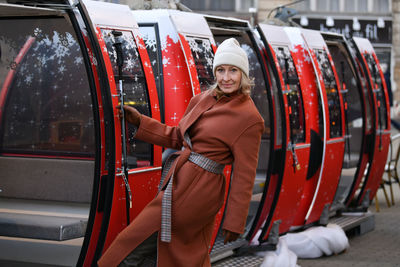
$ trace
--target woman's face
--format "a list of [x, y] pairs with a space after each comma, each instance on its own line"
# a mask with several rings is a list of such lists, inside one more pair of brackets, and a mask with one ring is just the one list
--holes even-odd
[[235, 92], [240, 88], [241, 82], [242, 73], [240, 69], [237, 67], [230, 65], [221, 65], [216, 68], [216, 75], [217, 83], [220, 89], [226, 94], [230, 94]]

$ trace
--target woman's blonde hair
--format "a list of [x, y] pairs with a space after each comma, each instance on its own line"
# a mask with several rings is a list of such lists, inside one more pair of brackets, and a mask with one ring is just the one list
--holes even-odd
[[[244, 94], [250, 96], [252, 88], [253, 86], [254, 88], [254, 78], [249, 78], [241, 69], [242, 74], [241, 77], [241, 81], [239, 91], [239, 93]], [[218, 84], [216, 80], [209, 88], [211, 90], [215, 90], [216, 94], [217, 94], [217, 98], [219, 98], [225, 94], [218, 86]]]

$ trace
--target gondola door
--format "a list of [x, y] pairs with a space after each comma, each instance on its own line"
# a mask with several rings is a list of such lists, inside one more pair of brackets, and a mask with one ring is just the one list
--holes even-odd
[[368, 39], [355, 37], [352, 40], [357, 54], [357, 58], [362, 70], [366, 75], [372, 103], [374, 117], [373, 124], [373, 130], [366, 145], [369, 149], [370, 156], [370, 160], [367, 173], [364, 179], [361, 189], [355, 199], [354, 205], [366, 208], [374, 197], [380, 185], [386, 162], [390, 140], [390, 110], [388, 98], [388, 94], [385, 80], [376, 55], [372, 46]]
[[[343, 159], [345, 142], [344, 141], [344, 108], [342, 96], [335, 67], [326, 44], [321, 35], [318, 31], [308, 30], [303, 29], [301, 32], [306, 44], [317, 75], [321, 81], [320, 84], [323, 113], [325, 118], [322, 158], [318, 181], [315, 190], [312, 201], [304, 218], [305, 224], [309, 224], [317, 222], [328, 223], [329, 209], [334, 197], [339, 181]], [[310, 167], [313, 161], [310, 157]]]
[[[214, 55], [216, 49], [216, 45], [213, 36], [207, 23], [203, 15], [199, 14], [180, 12], [176, 12], [170, 11], [170, 15], [174, 25], [179, 36], [179, 40], [186, 59], [186, 65], [190, 75], [191, 85], [193, 96], [207, 90], [214, 82], [214, 75], [212, 71]], [[224, 175], [226, 179], [225, 196], [225, 200], [223, 205], [217, 214], [214, 225], [214, 229], [210, 246], [210, 251], [214, 244], [217, 237], [224, 213], [231, 177], [231, 171], [232, 167], [229, 165], [224, 168]]]
[[97, 213], [98, 194], [105, 165], [105, 151], [112, 146], [112, 142], [105, 142], [104, 138], [113, 136], [101, 126], [101, 119], [109, 120], [108, 114], [99, 109], [101, 90], [95, 83], [95, 70], [91, 68], [88, 51], [84, 39], [87, 35], [81, 29], [77, 21], [79, 13], [76, 6], [47, 3], [47, 8], [27, 7], [22, 5], [0, 4], [0, 114], [0, 206], [3, 211], [0, 217], [1, 224], [0, 251], [0, 266], [27, 265], [70, 266], [81, 265], [86, 255], [93, 252], [96, 244], [88, 246], [89, 240], [93, 240], [98, 232], [93, 226], [95, 220], [101, 221], [101, 214]]
[[[207, 89], [214, 81], [212, 70], [212, 66], [215, 49], [215, 43], [210, 30], [203, 16], [199, 14], [183, 12], [174, 10], [152, 10], [150, 11], [134, 11], [135, 17], [139, 19], [142, 32], [148, 35], [149, 30], [144, 28], [152, 23], [158, 23], [156, 29], [160, 39], [159, 47], [162, 59], [163, 66], [162, 70], [163, 86], [162, 93], [164, 97], [163, 102], [165, 118], [165, 123], [169, 125], [177, 125], [181, 118], [191, 97]], [[224, 210], [224, 204], [216, 217], [212, 242], [213, 243], [217, 235]], [[226, 199], [230, 179], [231, 167], [227, 166], [223, 172], [227, 180], [226, 185]], [[153, 36], [151, 40], [147, 37], [148, 42], [157, 43]], [[168, 154], [172, 150], [166, 149], [163, 154]]]
[[[225, 40], [229, 38], [235, 38], [247, 54], [249, 61], [249, 76], [255, 80], [255, 84], [252, 89], [251, 96], [259, 112], [264, 120], [266, 130], [262, 135], [254, 187], [247, 218], [244, 234], [235, 244], [230, 244], [230, 249], [235, 246], [239, 246], [243, 243], [248, 243], [258, 231], [261, 226], [258, 222], [262, 214], [262, 210], [265, 200], [267, 199], [266, 192], [274, 195], [279, 188], [279, 182], [269, 182], [269, 172], [272, 168], [272, 162], [280, 162], [276, 158], [277, 154], [273, 153], [275, 140], [275, 121], [272, 94], [273, 92], [271, 88], [276, 88], [276, 77], [273, 77], [274, 73], [266, 67], [261, 40], [254, 33], [247, 21], [211, 16], [205, 16], [217, 45], [221, 44]], [[222, 249], [227, 247], [222, 246], [223, 237], [220, 235], [211, 255], [219, 253]], [[233, 165], [233, 173], [235, 167]]]
[[297, 28], [293, 28], [285, 27], [284, 30], [288, 37], [291, 43], [291, 51], [295, 65], [299, 74], [299, 82], [302, 87], [303, 99], [304, 104], [307, 111], [306, 116], [308, 125], [307, 129], [310, 140], [310, 151], [308, 163], [306, 180], [301, 194], [301, 198], [298, 204], [298, 208], [293, 216], [294, 217], [293, 226], [297, 228], [304, 226], [306, 214], [313, 203], [315, 194], [318, 190], [321, 180], [321, 174], [322, 166], [326, 145], [326, 139], [325, 135], [326, 129], [326, 114], [324, 107], [323, 91], [320, 90], [323, 82], [322, 75], [315, 70], [318, 68], [313, 60], [312, 56], [309, 52], [309, 48], [302, 36], [301, 30]]
[[334, 200], [330, 208], [330, 211], [344, 210], [347, 204], [346, 200], [350, 198], [352, 193], [358, 188], [366, 169], [369, 158], [368, 150], [364, 144], [366, 142], [368, 129], [372, 126], [368, 125], [367, 121], [371, 121], [371, 117], [369, 105], [369, 101], [366, 101], [368, 94], [366, 80], [363, 76], [355, 60], [355, 55], [348, 43], [342, 35], [326, 33], [321, 33], [327, 45], [337, 71], [339, 81], [342, 87], [341, 92], [343, 96], [345, 121], [345, 149], [343, 165], [340, 179], [338, 187], [336, 191]]
[[[87, 3], [92, 23], [95, 28], [96, 36], [104, 63], [106, 74], [110, 89], [111, 104], [109, 108], [113, 110], [115, 145], [115, 170], [114, 183], [112, 195], [106, 196], [111, 199], [112, 205], [109, 212], [109, 217], [104, 219], [103, 226], [106, 230], [106, 235], [103, 244], [99, 243], [97, 249], [97, 257], [106, 249], [114, 239], [140, 212], [155, 196], [158, 190], [158, 186], [161, 176], [161, 148], [141, 141], [134, 138], [135, 128], [124, 120], [124, 116], [120, 117], [117, 110], [123, 105], [129, 105], [134, 107], [142, 114], [160, 121], [160, 112], [157, 91], [148, 55], [143, 41], [139, 36], [139, 28], [128, 7], [111, 4], [106, 4], [92, 1]], [[114, 16], [119, 20], [110, 20]]]
[[[135, 218], [148, 202], [152, 200], [157, 192], [161, 173], [161, 148], [141, 141], [134, 138], [135, 128], [124, 121], [123, 116], [116, 128], [116, 143], [121, 144], [121, 148], [117, 145], [116, 154], [117, 169], [113, 205], [108, 233], [110, 237], [107, 241], [111, 242], [115, 236]], [[122, 104], [133, 106], [142, 114], [160, 120], [160, 113], [154, 79], [148, 67], [150, 66], [146, 50], [142, 50], [144, 46], [143, 41], [138, 37], [137, 28], [131, 31], [114, 28], [100, 28], [104, 42], [103, 47], [107, 49], [109, 60], [105, 57], [105, 61], [109, 71], [112, 70], [113, 75], [109, 76], [114, 83], [110, 86], [114, 97], [115, 110]], [[122, 66], [118, 67], [119, 55], [118, 49], [120, 49], [124, 57]], [[121, 42], [121, 49], [116, 46], [117, 42]], [[122, 220], [125, 216], [126, 220]]]
[[310, 152], [309, 136], [306, 138], [306, 111], [304, 108], [303, 98], [297, 70], [290, 51], [291, 47], [291, 43], [282, 27], [274, 26], [263, 24], [259, 24], [260, 34], [265, 46], [271, 49], [275, 64], [279, 74], [279, 80], [282, 90], [285, 115], [284, 121], [285, 133], [282, 140], [282, 147], [286, 148], [284, 161], [285, 163], [284, 169], [279, 170], [283, 175], [279, 197], [276, 201], [275, 209], [273, 213], [268, 215], [262, 223], [264, 224], [262, 231], [259, 238], [260, 242], [266, 241], [273, 226], [275, 233], [284, 233], [289, 231], [294, 219], [293, 215], [295, 214], [299, 204], [306, 179], [308, 161]]

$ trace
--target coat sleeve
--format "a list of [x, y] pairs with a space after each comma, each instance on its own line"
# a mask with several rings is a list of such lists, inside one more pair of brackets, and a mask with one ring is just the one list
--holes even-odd
[[[168, 148], [179, 150], [183, 145], [183, 138], [179, 128], [179, 124], [178, 126], [169, 126], [142, 114], [139, 128], [137, 130], [135, 137], [136, 138], [145, 142], [157, 145]], [[183, 117], [195, 106], [199, 99], [199, 97], [195, 95], [190, 101], [184, 113]]]
[[136, 138], [145, 142], [168, 148], [176, 149], [177, 150], [181, 149], [183, 143], [183, 139], [178, 126], [169, 126], [158, 121], [154, 119], [144, 115], [142, 115], [140, 125], [134, 138]]
[[234, 157], [233, 174], [231, 185], [228, 197], [224, 220], [223, 229], [242, 234], [244, 230], [252, 195], [258, 160], [258, 156], [261, 139], [261, 136], [264, 130], [264, 122], [258, 122], [253, 124], [243, 131], [232, 146], [232, 152]]

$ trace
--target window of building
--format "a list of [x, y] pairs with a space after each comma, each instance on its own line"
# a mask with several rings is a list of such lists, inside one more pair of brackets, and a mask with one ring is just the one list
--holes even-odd
[[236, 11], [241, 12], [249, 12], [250, 7], [251, 8], [255, 8], [257, 7], [257, 3], [256, 0], [237, 0], [236, 2], [240, 4], [239, 6], [237, 3], [236, 7]]
[[337, 12], [340, 11], [340, 4], [339, 2], [341, 1], [337, 0], [330, 0], [329, 7], [330, 9], [329, 10], [333, 12]]
[[228, 11], [235, 11], [235, 0], [214, 0], [210, 2], [209, 8], [207, 8], [207, 10], [211, 10]]
[[193, 0], [181, 0], [181, 3], [193, 10], [198, 10], [207, 11], [205, 10], [214, 11], [226, 11], [235, 12], [233, 11], [240, 12], [249, 12], [249, 8], [257, 7], [257, 0], [207, 0], [203, 1]]
[[316, 4], [317, 10], [322, 11], [328, 11], [328, 1], [326, 0], [317, 0]]
[[207, 10], [209, 6], [210, 1], [204, 0], [206, 1], [190, 0], [181, 0], [180, 2], [186, 6], [193, 10]]
[[357, 3], [357, 12], [362, 13], [368, 12], [368, 4], [369, 0], [358, 0]]
[[336, 13], [334, 12], [355, 13], [365, 13], [369, 12], [376, 13], [391, 13], [391, 0], [305, 0], [305, 1], [298, 3], [293, 6], [295, 9], [300, 10], [306, 12], [312, 11], [329, 12]]
[[344, 10], [346, 10], [346, 12], [355, 12], [356, 10], [356, 0], [347, 0], [345, 1]]
[[389, 0], [374, 0], [373, 9], [375, 12], [382, 13], [387, 13], [391, 12]]

